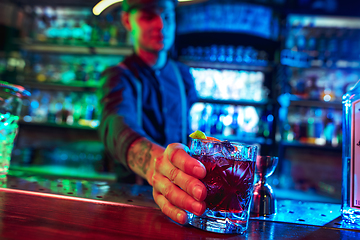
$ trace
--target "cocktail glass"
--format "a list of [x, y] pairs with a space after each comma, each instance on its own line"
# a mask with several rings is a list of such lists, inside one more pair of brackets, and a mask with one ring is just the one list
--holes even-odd
[[18, 124], [19, 116], [22, 104], [22, 99], [29, 96], [31, 94], [22, 87], [17, 85], [13, 85], [6, 82], [0, 81], [0, 178], [4, 178], [8, 172], [10, 161], [15, 139], [18, 131]]
[[257, 146], [225, 141], [224, 142], [201, 139], [192, 139], [190, 155], [198, 160], [205, 166], [207, 173], [205, 178], [201, 180], [207, 188], [207, 196], [205, 200], [206, 208], [204, 215], [198, 216], [188, 212], [188, 220], [189, 224], [198, 228], [212, 232], [223, 233], [238, 233], [242, 234], [247, 230], [253, 192], [255, 165], [257, 154]]

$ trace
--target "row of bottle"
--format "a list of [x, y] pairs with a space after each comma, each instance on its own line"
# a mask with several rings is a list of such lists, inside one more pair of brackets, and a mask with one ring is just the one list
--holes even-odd
[[268, 55], [265, 51], [261, 51], [257, 50], [250, 46], [238, 46], [213, 45], [204, 47], [200, 46], [195, 47], [193, 46], [189, 46], [181, 50], [181, 57], [187, 60], [202, 61], [217, 62], [234, 63], [243, 64], [258, 65], [262, 66], [268, 64]]
[[286, 141], [296, 141], [303, 142], [311, 144], [326, 145], [337, 146], [341, 146], [342, 142], [342, 111], [340, 110], [329, 109], [301, 107], [302, 108], [289, 108], [289, 110], [287, 118], [287, 122], [282, 124], [283, 128], [283, 134], [282, 139]]
[[269, 137], [272, 133], [274, 117], [271, 112], [271, 108], [256, 108], [252, 106], [243, 106], [225, 105], [205, 103], [195, 103], [190, 112], [190, 118], [191, 128], [193, 131], [200, 130], [206, 133], [206, 135], [215, 136], [220, 135], [224, 137], [230, 136], [235, 137], [242, 138], [242, 137], [251, 139], [257, 137]]
[[[33, 8], [28, 7], [27, 11], [35, 15], [33, 26], [29, 29], [27, 34], [29, 38], [36, 41], [60, 44], [85, 45], [91, 44], [94, 45], [119, 45], [127, 43], [127, 34], [125, 29], [121, 23], [121, 11], [116, 9], [105, 15], [98, 16], [94, 16], [91, 11], [91, 8], [70, 8], [58, 7], [54, 8], [50, 7], [42, 7], [38, 6]], [[30, 23], [24, 23], [24, 28]]]
[[29, 81], [29, 78], [38, 82], [49, 82], [69, 84], [74, 81], [79, 81], [91, 83], [95, 85], [99, 82], [101, 73], [110, 66], [118, 64], [124, 57], [102, 56], [87, 56], [65, 55], [39, 54], [33, 54], [26, 59], [26, 63], [23, 74]]
[[343, 60], [351, 60], [358, 61], [360, 56], [360, 29], [333, 28], [305, 27], [301, 27], [293, 26], [288, 32], [286, 39], [284, 43], [284, 47], [293, 51], [305, 52], [314, 59], [323, 60], [329, 60], [335, 61], [340, 59]]
[[360, 70], [327, 69], [309, 69], [291, 68], [289, 69], [291, 76], [289, 82], [291, 89], [291, 93], [299, 97], [304, 99], [317, 100], [329, 102], [332, 101], [336, 101], [340, 102], [345, 92], [346, 92], [357, 82], [360, 77]]
[[58, 92], [42, 91], [35, 89], [31, 89], [32, 96], [28, 99], [24, 100], [21, 115], [22, 120], [26, 122], [51, 123], [73, 125], [81, 125], [93, 127], [98, 127], [100, 115], [98, 104], [98, 100], [96, 94], [94, 93]]
[[268, 99], [269, 90], [264, 85], [265, 77], [263, 72], [231, 70], [223, 70], [206, 68], [190, 68], [190, 71], [195, 80], [195, 86], [199, 97], [206, 99], [229, 100], [240, 100], [260, 102]]
[[195, 32], [225, 32], [244, 33], [259, 36], [265, 38], [277, 40], [279, 33], [279, 21], [274, 17], [273, 10], [270, 8], [265, 6], [242, 3], [216, 3], [210, 2], [208, 3], [192, 5], [177, 9], [177, 30], [179, 34], [183, 34]]

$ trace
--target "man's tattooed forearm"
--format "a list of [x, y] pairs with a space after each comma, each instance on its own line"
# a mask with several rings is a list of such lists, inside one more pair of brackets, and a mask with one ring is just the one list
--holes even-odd
[[147, 173], [150, 163], [151, 159], [151, 155], [152, 143], [146, 140], [140, 140], [136, 145], [136, 147], [130, 150], [129, 153], [129, 157], [128, 161], [129, 165], [133, 168], [137, 168], [139, 169], [145, 174]]

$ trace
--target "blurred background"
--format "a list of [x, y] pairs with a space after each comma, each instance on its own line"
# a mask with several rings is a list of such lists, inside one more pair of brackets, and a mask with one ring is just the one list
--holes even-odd
[[[180, 2], [177, 12], [177, 33], [176, 42], [171, 52], [173, 57], [190, 66], [200, 100], [191, 109], [191, 126], [193, 130], [200, 130], [211, 136], [259, 145], [261, 155], [279, 156], [279, 164], [274, 174], [268, 181], [276, 190], [277, 196], [306, 200], [336, 202], [341, 202], [342, 96], [360, 77], [360, 3], [348, 0], [254, 0], [242, 1], [210, 0]], [[115, 179], [114, 168], [106, 155], [97, 135], [99, 119], [97, 92], [101, 72], [108, 67], [117, 64], [127, 55], [132, 53], [132, 43], [120, 21], [121, 8], [115, 7], [97, 16], [92, 11], [98, 0], [0, 0], [0, 80], [22, 85], [32, 93], [31, 98], [24, 101], [20, 122], [19, 133], [13, 153], [11, 165], [11, 170], [24, 170], [40, 174], [54, 174], [82, 178]]]

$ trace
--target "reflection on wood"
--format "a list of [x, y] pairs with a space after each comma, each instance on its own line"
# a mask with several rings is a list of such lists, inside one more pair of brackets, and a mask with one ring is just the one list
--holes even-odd
[[263, 221], [251, 220], [248, 231], [245, 235], [224, 235], [207, 232], [187, 226], [183, 226], [175, 223], [168, 218], [158, 209], [128, 205], [124, 204], [118, 205], [94, 202], [80, 199], [65, 199], [57, 196], [41, 195], [41, 193], [29, 194], [14, 190], [0, 189], [1, 232], [1, 239], [49, 239], [53, 240], [62, 239], [99, 239], [103, 240], [114, 239], [236, 239], [354, 239], [359, 238], [360, 232], [350, 231], [335, 231], [331, 229], [320, 228], [303, 225], [287, 224]]

